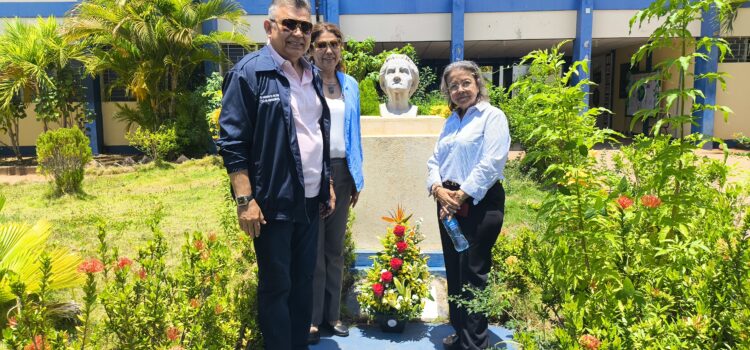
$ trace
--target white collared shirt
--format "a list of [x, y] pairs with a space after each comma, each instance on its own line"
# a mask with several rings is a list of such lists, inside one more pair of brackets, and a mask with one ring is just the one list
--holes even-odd
[[433, 153], [427, 163], [428, 169], [427, 188], [429, 193], [433, 184], [440, 184], [445, 181], [451, 181], [460, 184], [463, 191], [474, 199], [474, 205], [483, 199], [487, 191], [499, 180], [504, 179], [503, 172], [507, 160], [510, 144], [510, 137], [508, 124], [505, 114], [499, 109], [484, 101], [478, 103], [467, 110], [463, 118], [459, 118], [456, 112], [452, 113], [446, 121]]

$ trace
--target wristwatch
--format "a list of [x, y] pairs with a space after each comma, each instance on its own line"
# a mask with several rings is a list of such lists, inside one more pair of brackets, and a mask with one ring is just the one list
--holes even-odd
[[247, 206], [254, 198], [251, 193], [251, 195], [240, 196], [236, 197], [236, 203], [238, 207]]

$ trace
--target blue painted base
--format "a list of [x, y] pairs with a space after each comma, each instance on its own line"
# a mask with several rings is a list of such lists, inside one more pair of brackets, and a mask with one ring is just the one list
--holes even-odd
[[[340, 350], [359, 349], [396, 350], [428, 350], [443, 349], [442, 339], [453, 333], [453, 328], [447, 324], [427, 324], [419, 322], [408, 322], [403, 333], [388, 333], [382, 332], [377, 324], [367, 325], [358, 325], [349, 329], [350, 335], [346, 337], [335, 337], [323, 327], [320, 344], [310, 346], [310, 350]], [[499, 349], [521, 349], [511, 343], [513, 334], [510, 330], [495, 326], [490, 326], [490, 346], [494, 345]]]

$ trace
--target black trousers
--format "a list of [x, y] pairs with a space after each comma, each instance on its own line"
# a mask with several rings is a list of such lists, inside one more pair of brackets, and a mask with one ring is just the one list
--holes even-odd
[[261, 234], [254, 241], [258, 267], [258, 320], [266, 350], [293, 350], [308, 349], [307, 343], [312, 311], [312, 278], [315, 265], [318, 230], [320, 217], [318, 197], [305, 199], [310, 223], [296, 223], [288, 221], [268, 220], [266, 224], [261, 226]]
[[[505, 194], [502, 186], [499, 182], [488, 190], [484, 198], [475, 205], [472, 198], [465, 200], [469, 207], [467, 217], [456, 216], [463, 232], [470, 244], [468, 249], [460, 253], [456, 251], [444, 227], [439, 224], [445, 264], [448, 292], [450, 296], [468, 299], [474, 296], [462, 291], [464, 285], [468, 285], [482, 289], [486, 287], [488, 274], [492, 264], [492, 258], [491, 251], [501, 230], [504, 217]], [[459, 338], [456, 349], [480, 349], [488, 347], [489, 343], [488, 327], [487, 318], [480, 314], [470, 313], [464, 308], [460, 308], [453, 302], [449, 302], [449, 310], [450, 322]], [[459, 187], [445, 183], [443, 187], [454, 190]]]
[[334, 189], [336, 196], [335, 211], [328, 217], [320, 220], [320, 225], [317, 246], [317, 260], [313, 280], [313, 296], [312, 325], [319, 326], [325, 321], [332, 324], [340, 319], [340, 303], [342, 288], [344, 265], [344, 248], [346, 228], [352, 191], [355, 187], [353, 179], [351, 175], [345, 158], [331, 158], [331, 169], [334, 181]]

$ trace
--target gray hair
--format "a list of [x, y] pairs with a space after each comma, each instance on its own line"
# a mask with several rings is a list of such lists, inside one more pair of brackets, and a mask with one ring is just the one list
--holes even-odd
[[401, 54], [390, 54], [385, 60], [380, 70], [379, 75], [379, 83], [382, 90], [385, 91], [385, 74], [388, 66], [392, 63], [399, 61], [403, 61], [406, 65], [409, 70], [412, 77], [411, 85], [409, 91], [409, 96], [412, 96], [416, 91], [418, 87], [419, 83], [419, 72], [417, 67], [414, 63], [409, 56]]
[[288, 7], [298, 9], [303, 9], [308, 11], [308, 13], [312, 13], [311, 6], [307, 0], [273, 0], [270, 5], [268, 9], [268, 14], [269, 18], [275, 18], [276, 12], [279, 7]]
[[479, 92], [477, 98], [477, 102], [484, 101], [489, 101], [489, 95], [484, 78], [479, 67], [475, 62], [466, 60], [457, 61], [450, 64], [446, 67], [443, 73], [440, 84], [440, 90], [444, 95], [449, 103], [450, 110], [454, 110], [457, 106], [451, 101], [450, 92], [448, 88], [448, 78], [451, 73], [456, 70], [462, 70], [468, 72], [473, 76], [478, 87]]

